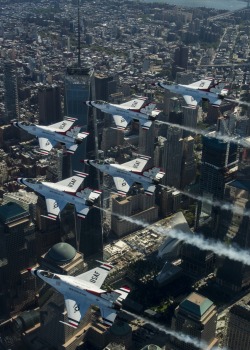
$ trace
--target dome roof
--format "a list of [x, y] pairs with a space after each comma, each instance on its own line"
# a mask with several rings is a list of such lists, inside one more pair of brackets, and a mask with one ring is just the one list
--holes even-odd
[[76, 251], [74, 247], [67, 243], [60, 242], [60, 243], [55, 244], [48, 252], [48, 257], [53, 260], [57, 263], [60, 264], [64, 264], [70, 261], [75, 257], [76, 253]]

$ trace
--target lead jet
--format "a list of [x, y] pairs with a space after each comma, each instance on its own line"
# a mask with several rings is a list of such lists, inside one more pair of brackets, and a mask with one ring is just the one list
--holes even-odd
[[101, 266], [88, 271], [77, 276], [62, 275], [38, 269], [29, 269], [33, 275], [40, 278], [54, 288], [64, 296], [65, 304], [67, 310], [68, 322], [59, 321], [71, 327], [76, 328], [79, 326], [81, 320], [84, 316], [91, 305], [96, 305], [99, 307], [103, 323], [109, 326], [112, 325], [117, 315], [117, 311], [121, 309], [122, 305], [121, 303], [127, 296], [130, 290], [127, 286], [122, 287], [118, 289], [110, 291], [106, 291], [100, 288], [109, 272], [114, 267], [111, 265], [106, 263], [102, 263]]
[[224, 88], [225, 84], [216, 80], [212, 78], [206, 78], [190, 84], [189, 85], [175, 84], [170, 84], [159, 82], [153, 85], [161, 87], [174, 93], [181, 94], [188, 106], [196, 108], [200, 101], [205, 100], [209, 100], [210, 104], [215, 107], [219, 107], [224, 99], [228, 93], [228, 89]]
[[14, 126], [24, 130], [38, 138], [40, 150], [39, 153], [46, 155], [50, 152], [53, 147], [58, 143], [64, 144], [68, 153], [73, 154], [76, 150], [79, 144], [81, 144], [84, 138], [88, 136], [88, 132], [79, 132], [82, 127], [76, 126], [73, 127], [74, 122], [78, 119], [72, 118], [67, 118], [60, 122], [46, 126], [41, 125], [37, 125], [27, 122], [13, 122]]
[[138, 98], [118, 105], [99, 100], [95, 101], [87, 101], [85, 102], [88, 106], [97, 108], [103, 112], [107, 113], [112, 114], [117, 129], [124, 130], [132, 120], [139, 121], [141, 124], [143, 129], [148, 130], [152, 124], [156, 117], [161, 111], [155, 109], [156, 104], [152, 103], [146, 103], [144, 98]]
[[45, 197], [48, 215], [47, 216], [43, 215], [43, 216], [52, 220], [56, 220], [58, 216], [63, 209], [66, 205], [68, 203], [75, 205], [75, 209], [78, 217], [85, 218], [90, 208], [96, 201], [100, 197], [101, 192], [96, 190], [92, 190], [89, 188], [84, 188], [83, 190], [77, 191], [84, 179], [88, 174], [77, 172], [76, 171], [76, 175], [58, 182], [57, 183], [47, 182], [42, 182], [36, 179], [30, 178], [18, 178], [17, 181], [22, 184], [30, 188], [34, 191], [40, 194]]
[[126, 195], [133, 183], [140, 183], [144, 188], [145, 194], [151, 195], [154, 193], [156, 186], [155, 186], [165, 174], [160, 168], [155, 167], [145, 170], [144, 169], [150, 157], [140, 156], [140, 157], [125, 163], [121, 164], [110, 164], [107, 160], [103, 161], [97, 160], [84, 160], [83, 163], [94, 166], [102, 172], [106, 173], [112, 176], [118, 193], [122, 196]]

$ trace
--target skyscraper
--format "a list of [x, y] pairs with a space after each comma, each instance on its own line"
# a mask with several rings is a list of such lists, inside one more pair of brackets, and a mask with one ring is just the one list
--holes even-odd
[[[90, 99], [90, 85], [91, 71], [89, 67], [84, 67], [72, 66], [67, 68], [64, 83], [65, 83], [64, 94], [64, 115], [70, 117], [78, 119], [78, 123], [82, 126], [82, 131], [88, 131], [89, 114], [88, 107], [84, 102]], [[87, 145], [85, 144], [90, 142], [89, 136], [91, 139], [94, 135], [89, 135], [88, 138], [81, 143], [72, 158], [72, 166], [73, 170], [82, 170], [82, 166], [80, 160], [86, 157], [86, 151]]]
[[[175, 309], [175, 313], [172, 319], [172, 323], [171, 327], [174, 331], [183, 333], [192, 336], [205, 343], [205, 347], [201, 349], [206, 350], [212, 349], [212, 347], [216, 345], [218, 340], [215, 337], [216, 325], [216, 321], [217, 317], [216, 308], [213, 302], [207, 298], [200, 295], [196, 293], [191, 293], [188, 297], [181, 302], [179, 306]], [[172, 338], [172, 342], [177, 350], [196, 350], [197, 347], [189, 343], [184, 343], [177, 339]]]
[[16, 65], [14, 61], [13, 61], [8, 60], [4, 62], [4, 94], [5, 114], [4, 121], [5, 123], [9, 123], [12, 119], [18, 119], [19, 117], [19, 110], [18, 93], [17, 84]]
[[182, 130], [174, 127], [169, 127], [167, 133], [167, 138], [164, 144], [164, 149], [163, 153], [162, 166], [165, 173], [165, 177], [163, 179], [164, 185], [173, 186], [179, 189], [181, 181], [181, 168], [183, 152], [183, 147]]
[[[225, 186], [225, 194], [224, 199], [228, 202], [238, 207], [242, 207], [242, 214], [236, 213], [233, 211], [220, 210], [218, 216], [218, 225], [216, 228], [217, 236], [222, 240], [229, 240], [238, 246], [243, 249], [250, 249], [250, 220], [249, 216], [243, 213], [249, 210], [249, 195], [250, 189], [248, 180], [233, 180]], [[239, 262], [225, 258], [224, 260], [217, 269], [216, 280], [217, 284], [222, 287], [222, 292], [226, 294], [233, 295], [237, 292], [239, 292], [250, 285], [250, 267]]]
[[36, 257], [35, 236], [34, 232], [35, 230], [34, 224], [31, 223], [29, 213], [16, 203], [9, 202], [7, 204], [0, 206], [0, 313], [9, 316], [13, 312], [21, 311], [19, 310], [32, 299], [33, 301], [33, 294], [30, 299], [29, 290], [25, 290], [25, 275], [22, 271], [35, 262]]
[[58, 86], [54, 84], [52, 85], [41, 85], [38, 89], [38, 96], [39, 118], [39, 124], [48, 125], [58, 122], [62, 120], [61, 105], [61, 101], [60, 90], [59, 86]]
[[201, 166], [201, 179], [200, 186], [202, 194], [209, 193], [215, 198], [219, 199], [223, 199], [224, 193], [225, 184], [231, 180], [238, 168], [238, 145], [234, 143], [226, 142], [217, 139], [213, 136], [216, 136], [216, 131], [208, 133], [203, 139], [202, 159]]
[[223, 345], [230, 349], [245, 350], [249, 349], [250, 339], [250, 331], [249, 333], [250, 325], [250, 294], [248, 294], [231, 307], [227, 315], [226, 320], [224, 336], [224, 343]]

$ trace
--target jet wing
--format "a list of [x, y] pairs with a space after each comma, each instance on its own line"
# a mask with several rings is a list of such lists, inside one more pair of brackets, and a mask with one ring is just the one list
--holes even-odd
[[120, 195], [125, 196], [126, 194], [129, 190], [134, 181], [130, 179], [123, 177], [125, 178], [114, 176], [113, 178], [117, 191]]
[[121, 164], [122, 167], [126, 170], [132, 171], [135, 172], [142, 172], [147, 163], [150, 158], [151, 157], [143, 156], [139, 158], [136, 158], [128, 162]]
[[107, 307], [100, 307], [101, 317], [102, 315], [103, 323], [104, 323], [109, 326], [112, 326], [117, 315], [115, 310]]
[[187, 95], [183, 95], [183, 97], [188, 106], [194, 107], [195, 108], [197, 106], [198, 102], [197, 100], [192, 97], [194, 96]]
[[63, 132], [65, 132], [71, 128], [71, 127], [77, 119], [75, 118], [66, 118], [66, 119], [60, 122], [53, 124], [49, 125], [48, 127], [52, 129], [56, 129], [56, 131]]
[[48, 216], [44, 216], [46, 217], [53, 220], [56, 220], [61, 210], [65, 207], [66, 203], [66, 202], [61, 201], [57, 201], [53, 199], [49, 198], [46, 198], [46, 203]]
[[82, 183], [84, 179], [88, 174], [77, 172], [77, 175], [73, 176], [63, 180], [56, 183], [55, 182], [55, 187], [62, 190], [63, 191], [74, 193], [75, 193]]
[[127, 126], [131, 120], [131, 118], [125, 117], [123, 117], [119, 115], [113, 115], [113, 117], [115, 124], [118, 130], [119, 129], [124, 130]]
[[107, 263], [102, 263], [102, 265], [96, 268], [92, 269], [77, 276], [77, 278], [81, 279], [86, 282], [92, 283], [94, 285], [100, 289], [110, 270], [111, 271], [113, 267], [113, 266]]
[[46, 155], [48, 155], [51, 150], [56, 144], [57, 143], [56, 141], [47, 139], [47, 138], [40, 137], [38, 138], [40, 150], [39, 153]]
[[68, 323], [65, 323], [68, 325], [74, 328], [76, 328], [78, 327], [81, 320], [83, 318], [87, 311], [90, 305], [91, 304], [86, 303], [86, 300], [83, 301], [82, 299], [76, 300], [71, 299], [65, 296], [65, 305], [67, 310], [68, 318]]
[[127, 109], [140, 109], [143, 105], [147, 99], [146, 97], [141, 97], [143, 98], [134, 99], [124, 103], [120, 104], [119, 106], [125, 107]]

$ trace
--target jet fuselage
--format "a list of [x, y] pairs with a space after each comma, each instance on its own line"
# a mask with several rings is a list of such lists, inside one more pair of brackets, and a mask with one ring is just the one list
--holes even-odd
[[160, 83], [158, 83], [159, 86], [172, 92], [178, 94], [185, 95], [189, 95], [193, 97], [196, 100], [201, 98], [207, 100], [213, 99], [217, 96], [219, 98], [223, 99], [224, 96], [220, 94], [200, 89], [197, 87], [191, 87], [187, 85], [175, 84], [171, 85]]
[[95, 167], [101, 171], [106, 173], [112, 176], [117, 176], [123, 178], [124, 176], [127, 178], [131, 178], [135, 182], [142, 183], [140, 182], [154, 183], [158, 183], [157, 181], [152, 178], [144, 176], [145, 175], [135, 173], [130, 170], [124, 169], [123, 165], [115, 164], [99, 164], [94, 161], [89, 160], [87, 162]]
[[134, 111], [125, 107], [122, 107], [118, 105], [107, 103], [96, 103], [92, 101], [87, 101], [89, 102], [86, 102], [89, 106], [97, 108], [101, 110], [102, 112], [107, 113], [114, 115], [118, 115], [141, 121], [150, 120], [155, 120], [155, 117], [151, 116], [152, 115], [142, 113], [140, 112]]
[[[89, 283], [76, 277], [72, 276], [61, 275], [42, 270], [31, 269], [32, 274], [38, 277], [50, 285], [63, 295], [71, 298], [75, 300], [79, 299], [79, 296], [85, 298], [85, 302], [91, 305], [97, 305], [100, 307], [106, 307], [116, 309], [121, 309], [121, 304], [117, 301], [112, 301], [104, 298], [101, 294], [105, 295], [105, 291], [97, 287], [93, 283]], [[96, 270], [93, 274], [92, 279], [98, 279], [98, 273]], [[78, 308], [77, 303], [74, 307]]]
[[32, 124], [33, 125], [24, 125], [23, 123], [17, 122], [13, 122], [13, 125], [24, 130], [33, 135], [37, 137], [42, 137], [50, 139], [54, 139], [55, 142], [58, 142], [63, 144], [68, 143], [77, 143], [77, 144], [82, 142], [82, 140], [76, 136], [76, 137], [69, 136], [65, 134], [61, 134], [59, 130], [53, 129], [49, 126], [44, 126]]
[[44, 196], [46, 198], [52, 198], [59, 202], [62, 201], [67, 202], [73, 204], [79, 203], [81, 205], [91, 205], [94, 203], [90, 200], [87, 200], [83, 198], [76, 196], [78, 195], [68, 193], [69, 191], [70, 183], [67, 187], [62, 185], [58, 188], [56, 188], [56, 183], [44, 182], [31, 183], [28, 179], [18, 179], [18, 182], [25, 185], [30, 188]]

